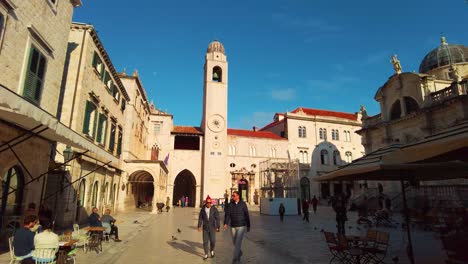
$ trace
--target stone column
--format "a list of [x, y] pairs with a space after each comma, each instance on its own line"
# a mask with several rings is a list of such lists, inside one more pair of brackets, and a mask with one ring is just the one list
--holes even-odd
[[152, 205], [152, 209], [151, 214], [157, 214], [157, 208], [156, 204], [158, 201], [158, 200], [157, 196], [159, 195], [158, 188], [159, 187], [156, 181], [153, 182], [154, 191]]
[[196, 185], [196, 198], [194, 202], [195, 202], [195, 208], [200, 208], [200, 201], [204, 199], [204, 197], [201, 197], [202, 193], [201, 191], [201, 187], [200, 185]]

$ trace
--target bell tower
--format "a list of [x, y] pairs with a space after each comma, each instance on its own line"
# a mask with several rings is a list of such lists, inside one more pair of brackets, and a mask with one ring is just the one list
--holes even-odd
[[203, 199], [208, 195], [214, 198], [222, 198], [225, 190], [229, 188], [229, 178], [225, 171], [226, 170], [227, 140], [227, 103], [228, 89], [227, 85], [228, 81], [228, 65], [224, 47], [220, 42], [216, 40], [209, 44], [205, 58], [204, 75], [204, 96], [202, 122], [201, 127], [204, 133], [203, 155], [202, 162], [202, 194], [201, 199]]

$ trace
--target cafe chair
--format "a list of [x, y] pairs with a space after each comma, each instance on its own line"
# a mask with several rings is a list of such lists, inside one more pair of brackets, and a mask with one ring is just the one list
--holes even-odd
[[55, 264], [56, 262], [56, 254], [58, 250], [58, 248], [38, 248], [33, 251], [32, 257], [36, 264]]
[[108, 243], [110, 240], [111, 228], [111, 224], [106, 222], [103, 222], [102, 225], [103, 229], [104, 227], [105, 229], [103, 233], [103, 237]]
[[341, 246], [338, 242], [334, 234], [335, 233], [328, 232], [324, 232], [325, 239], [332, 257], [329, 262], [330, 263], [334, 263], [332, 262], [336, 260], [340, 263], [345, 263], [349, 260], [349, 256], [347, 252], [346, 253], [347, 247], [348, 246], [345, 247]]
[[9, 242], [10, 258], [11, 259], [10, 264], [13, 264], [17, 262], [19, 263], [24, 259], [23, 257], [19, 257], [15, 256], [14, 252], [13, 241], [14, 237], [9, 237], [8, 242]]

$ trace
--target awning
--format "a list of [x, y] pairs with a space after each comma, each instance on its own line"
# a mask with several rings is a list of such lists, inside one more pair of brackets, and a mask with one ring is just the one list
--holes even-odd
[[412, 180], [426, 181], [441, 180], [445, 180], [459, 178], [468, 178], [468, 122], [465, 122], [446, 130], [428, 137], [420, 142], [406, 145], [397, 144], [386, 147], [373, 152], [339, 169], [315, 178], [316, 181], [334, 181], [357, 180], [374, 180], [378, 181], [385, 180], [391, 181]]
[[87, 150], [95, 154], [97, 159], [101, 159], [107, 161], [111, 161], [112, 166], [120, 167], [120, 160], [95, 144], [83, 136], [63, 124], [54, 116], [47, 112], [43, 109], [33, 104], [22, 97], [0, 85], [0, 119], [1, 119], [14, 124], [26, 130], [31, 130], [39, 125], [46, 126], [48, 129], [40, 133], [40, 136], [46, 139], [54, 142], [58, 142], [77, 148]]

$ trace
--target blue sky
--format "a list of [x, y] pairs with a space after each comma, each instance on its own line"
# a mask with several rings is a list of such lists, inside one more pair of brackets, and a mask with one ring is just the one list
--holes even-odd
[[83, 6], [74, 10], [74, 21], [94, 24], [118, 72], [126, 68], [128, 73], [138, 70], [149, 97], [158, 107], [173, 114], [175, 125], [200, 125], [202, 109], [203, 74], [204, 57], [208, 44], [216, 38], [224, 44], [229, 64], [229, 128], [250, 128], [254, 125], [262, 126], [271, 121], [275, 112], [291, 111], [299, 106], [356, 113], [362, 103], [370, 114], [378, 114], [379, 108], [373, 97], [378, 88], [394, 73], [390, 60], [391, 54], [397, 54], [404, 71], [418, 71], [420, 62], [429, 51], [439, 45], [442, 31], [450, 43], [468, 45], [468, 5], [465, 0], [398, 0], [386, 1], [364, 0], [349, 1], [317, 0], [285, 0], [225, 1], [187, 0], [173, 1], [83, 0]]

